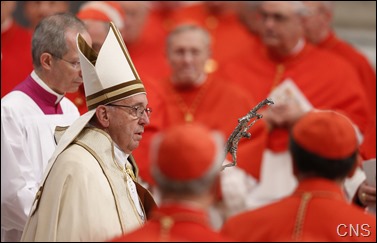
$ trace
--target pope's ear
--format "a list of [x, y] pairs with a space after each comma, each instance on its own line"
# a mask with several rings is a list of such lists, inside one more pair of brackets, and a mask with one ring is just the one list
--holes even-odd
[[98, 125], [99, 125], [103, 128], [105, 128], [109, 127], [110, 122], [109, 113], [109, 109], [111, 108], [103, 105], [101, 105], [96, 108], [96, 114]]

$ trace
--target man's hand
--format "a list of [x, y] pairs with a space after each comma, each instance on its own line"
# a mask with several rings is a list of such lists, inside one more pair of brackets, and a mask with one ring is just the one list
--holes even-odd
[[375, 206], [376, 204], [376, 188], [367, 184], [365, 180], [359, 187], [357, 195], [359, 199], [363, 206]]
[[264, 117], [271, 127], [281, 127], [285, 128], [290, 129], [297, 120], [302, 117], [305, 113], [297, 102], [296, 100], [291, 99], [277, 104], [276, 104], [263, 113]]

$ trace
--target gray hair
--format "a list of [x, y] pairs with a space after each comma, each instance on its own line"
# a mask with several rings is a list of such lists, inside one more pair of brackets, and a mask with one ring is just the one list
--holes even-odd
[[193, 24], [183, 24], [178, 26], [171, 31], [167, 37], [167, 43], [166, 41], [167, 46], [167, 50], [169, 50], [169, 45], [170, 47], [173, 38], [178, 34], [190, 31], [196, 31], [202, 34], [204, 38], [205, 42], [205, 44], [209, 47], [211, 43], [211, 39], [210, 35], [207, 30], [197, 25]]
[[32, 39], [32, 54], [33, 62], [35, 69], [39, 69], [41, 67], [40, 56], [44, 53], [50, 53], [56, 57], [60, 58], [69, 51], [66, 41], [65, 35], [68, 30], [77, 30], [77, 32], [82, 33], [87, 32], [86, 28], [83, 22], [76, 17], [72, 14], [68, 13], [60, 13], [44, 18], [36, 27]]
[[[153, 177], [161, 192], [166, 192], [173, 193], [179, 195], [201, 195], [208, 192], [213, 185], [220, 172], [222, 168], [222, 164], [225, 158], [224, 151], [224, 139], [221, 133], [217, 132], [213, 132], [213, 139], [215, 143], [216, 147], [216, 155], [213, 162], [212, 166], [204, 175], [199, 178], [189, 181], [183, 181], [173, 180], [165, 176], [159, 169], [156, 165], [155, 161], [152, 162], [151, 172]], [[159, 141], [155, 141], [157, 146], [155, 148], [152, 152], [152, 157], [157, 159], [157, 150], [159, 145]], [[179, 163], [179, 158], [177, 158], [177, 163]], [[195, 160], [195, 157], [192, 158]]]
[[[290, 3], [294, 8], [294, 10], [298, 15], [303, 16], [307, 15], [308, 11], [308, 10], [304, 3], [302, 2], [304, 1], [282, 1], [285, 2]], [[269, 1], [262, 1], [262, 3], [267, 2], [271, 2]]]

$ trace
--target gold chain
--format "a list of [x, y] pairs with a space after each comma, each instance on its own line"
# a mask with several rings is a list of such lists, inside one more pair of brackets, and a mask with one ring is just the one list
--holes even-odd
[[[122, 166], [121, 167], [117, 161], [114, 161], [114, 162], [118, 168], [118, 169], [122, 171], [122, 173], [126, 175], [126, 174], [130, 176], [133, 181], [137, 182], [137, 179], [132, 169], [132, 165], [127, 161], [124, 168]], [[125, 179], [127, 178], [126, 176]]]
[[127, 162], [125, 166], [126, 170], [126, 171], [128, 174], [133, 180], [133, 181], [137, 182], [137, 179], [133, 171], [132, 166], [130, 163], [131, 162]]
[[[136, 184], [137, 182], [136, 178], [135, 176], [131, 168], [127, 168], [128, 160], [124, 168], [121, 166], [119, 164], [116, 160], [113, 160], [117, 167], [122, 173], [124, 176], [124, 178], [123, 178], [126, 183], [127, 192], [127, 196], [130, 201], [134, 201], [133, 200], [130, 194], [129, 188], [127, 182], [127, 175], [128, 175], [133, 179]], [[133, 209], [136, 214], [140, 216], [136, 218], [138, 219], [138, 221], [140, 224], [141, 226], [145, 222], [142, 216], [143, 215], [140, 215], [136, 207], [135, 203], [131, 203]], [[138, 196], [140, 205], [144, 215], [144, 217], [146, 217], [145, 208], [144, 210], [144, 205], [142, 204], [138, 193], [137, 192]], [[132, 174], [131, 176], [130, 172], [131, 170]], [[131, 163], [130, 166], [132, 166]], [[135, 181], [134, 178], [134, 176], [135, 177]]]
[[202, 86], [199, 91], [189, 107], [187, 104], [177, 91], [175, 91], [173, 86], [169, 86], [173, 95], [177, 101], [177, 104], [184, 116], [184, 120], [187, 124], [194, 121], [194, 114], [203, 98], [209, 86], [210, 80], [208, 79]]

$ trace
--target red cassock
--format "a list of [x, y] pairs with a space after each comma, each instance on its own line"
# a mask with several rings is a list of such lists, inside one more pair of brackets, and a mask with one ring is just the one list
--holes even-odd
[[166, 40], [167, 29], [161, 26], [163, 20], [156, 12], [151, 12], [142, 28], [140, 35], [137, 39], [131, 43], [127, 42], [126, 43], [127, 48], [134, 65], [137, 71], [141, 78], [145, 77], [152, 77], [157, 80], [162, 78], [168, 75], [170, 68], [166, 56], [165, 52]]
[[78, 91], [77, 91], [73, 93], [66, 93], [65, 97], [66, 96], [69, 99], [75, 104], [79, 111], [81, 115], [86, 113], [88, 111], [86, 103], [86, 99], [85, 95], [84, 84], [80, 85]]
[[230, 238], [226, 237], [213, 230], [210, 225], [207, 213], [199, 209], [177, 204], [170, 204], [168, 205], [163, 205], [159, 208], [155, 208], [150, 219], [143, 227], [122, 236], [120, 236], [111, 240], [113, 242], [138, 242], [142, 241], [147, 242], [173, 242], [171, 241], [178, 242], [178, 241], [185, 242], [191, 241], [194, 242], [223, 242], [234, 241]]
[[[298, 54], [285, 58], [277, 58], [268, 53], [265, 48], [253, 49], [253, 53], [247, 51], [242, 55], [230, 62], [223, 70], [223, 75], [227, 77], [232, 83], [238, 85], [248, 92], [250, 96], [257, 100], [261, 100], [267, 98], [271, 91], [284, 80], [288, 79], [292, 79], [314, 108], [323, 109], [331, 109], [340, 111], [349, 116], [354, 123], [360, 128], [361, 132], [365, 131], [372, 118], [369, 112], [365, 93], [360, 84], [359, 77], [354, 69], [346, 62], [341, 58], [335, 55], [306, 43], [304, 47]], [[275, 129], [269, 133], [268, 147], [276, 152], [287, 150], [289, 130], [284, 129]]]
[[[156, 120], [157, 125], [153, 125], [164, 129], [173, 125], [192, 121], [202, 123], [214, 130], [220, 131], [226, 140], [238, 124], [238, 119], [246, 115], [257, 103], [240, 88], [214, 77], [214, 75], [210, 75], [202, 86], [189, 89], [180, 89], [174, 88], [170, 80], [166, 79], [162, 80], [158, 83], [160, 96], [158, 100], [160, 109], [155, 109], [151, 118], [151, 124]], [[237, 154], [238, 166], [257, 179], [259, 179], [261, 162], [263, 152], [266, 146], [267, 138], [267, 130], [265, 122], [261, 119], [250, 129], [251, 135], [250, 139], [242, 138], [239, 144]], [[141, 146], [133, 152], [133, 154], [138, 164], [141, 177], [150, 182], [152, 181], [149, 171], [149, 156], [148, 152], [150, 140], [143, 135]], [[150, 128], [145, 128], [146, 131]]]
[[336, 37], [335, 33], [331, 33], [323, 42], [318, 45], [318, 47], [325, 49], [344, 58], [348, 62], [356, 69], [368, 98], [370, 109], [373, 115], [377, 114], [376, 113], [376, 73], [374, 69], [371, 65], [367, 58], [363, 55], [356, 49], [352, 46], [346, 42]]
[[131, 58], [132, 58], [134, 66], [135, 66], [138, 73], [141, 77], [146, 76], [157, 78], [161, 78], [165, 76], [169, 73], [169, 68], [168, 63], [165, 56], [165, 50], [163, 46], [157, 45], [153, 45], [143, 40], [140, 40], [135, 43], [129, 44], [127, 42], [127, 47]]
[[335, 33], [332, 32], [323, 42], [318, 45], [319, 47], [327, 50], [343, 58], [353, 66], [356, 70], [360, 78], [363, 87], [366, 93], [368, 101], [368, 106], [372, 115], [374, 119], [368, 127], [367, 131], [364, 138], [365, 142], [361, 146], [360, 151], [363, 158], [366, 159], [376, 158], [376, 73], [374, 69], [371, 65], [367, 58], [352, 46], [346, 42], [336, 37]]
[[32, 33], [28, 30], [19, 25], [15, 22], [13, 22], [9, 29], [1, 33], [1, 98], [8, 93], [17, 85], [23, 81], [31, 73], [33, 69], [31, 49], [31, 45]]
[[332, 181], [316, 178], [302, 181], [294, 193], [286, 198], [259, 209], [243, 213], [228, 219], [223, 226], [221, 232], [227, 236], [233, 238], [237, 241], [253, 241], [257, 242], [278, 241], [303, 241], [316, 242], [320, 241], [335, 242], [343, 241], [348, 242], [358, 241], [361, 242], [376, 242], [376, 218], [354, 205], [347, 202], [340, 187]]

